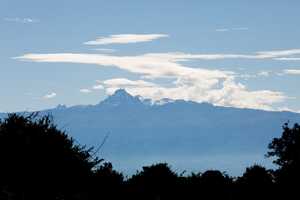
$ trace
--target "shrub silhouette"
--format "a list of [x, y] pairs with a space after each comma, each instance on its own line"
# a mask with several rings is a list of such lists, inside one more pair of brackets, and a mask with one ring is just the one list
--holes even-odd
[[177, 180], [177, 174], [171, 170], [168, 164], [164, 163], [154, 164], [155, 165], [147, 166], [143, 167], [143, 170], [134, 175], [128, 180], [129, 188], [131, 188], [130, 195], [136, 199], [170, 199], [174, 198], [173, 196], [174, 190], [176, 186]]
[[91, 187], [91, 191], [90, 196], [92, 196], [94, 200], [95, 199], [99, 199], [99, 195], [103, 199], [120, 199], [124, 198], [124, 178], [122, 174], [114, 170], [112, 164], [108, 162], [107, 162], [102, 165], [96, 170], [95, 170], [92, 183], [90, 186]]
[[242, 176], [237, 179], [236, 184], [238, 188], [237, 188], [240, 198], [245, 199], [256, 199], [267, 198], [267, 199], [273, 196], [274, 191], [274, 187], [273, 183], [274, 183], [273, 173], [271, 170], [267, 170], [266, 168], [259, 165], [253, 165], [253, 166], [246, 168], [246, 170]]
[[203, 191], [203, 195], [202, 196], [207, 199], [228, 199], [230, 196], [231, 191], [232, 179], [227, 175], [217, 170], [208, 170], [201, 175], [201, 183], [200, 185]]
[[246, 170], [242, 176], [238, 181], [242, 184], [244, 184], [248, 186], [260, 188], [261, 186], [265, 186], [272, 185], [273, 181], [273, 176], [272, 171], [266, 169], [266, 168], [259, 165], [253, 165], [253, 166], [246, 168]]
[[172, 171], [169, 166], [165, 163], [160, 163], [149, 166], [145, 166], [142, 171], [134, 175], [127, 181], [128, 187], [129, 192], [127, 197], [130, 199], [154, 199], [152, 200], [161, 199], [173, 200], [180, 199], [229, 199], [231, 195], [231, 189], [232, 179], [225, 174], [219, 171], [215, 170], [211, 170], [207, 171], [202, 174], [201, 173], [195, 174], [193, 173], [189, 176], [179, 175]]
[[69, 137], [63, 132], [57, 129], [52, 122], [51, 117], [47, 116], [39, 118], [34, 115], [26, 116], [19, 116], [15, 114], [11, 114], [5, 120], [0, 122], [0, 184], [2, 195], [7, 194], [12, 198], [19, 199], [75, 199], [87, 193], [90, 178], [93, 174], [93, 169], [98, 165], [101, 160], [92, 157], [90, 153], [93, 149], [88, 149], [75, 143], [73, 139]]

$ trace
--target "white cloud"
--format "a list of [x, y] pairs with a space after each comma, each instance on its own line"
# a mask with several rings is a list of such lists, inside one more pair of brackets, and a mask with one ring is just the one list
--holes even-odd
[[99, 51], [107, 53], [112, 53], [116, 51], [115, 49], [105, 48], [98, 48], [93, 50], [98, 51]]
[[181, 52], [156, 53], [152, 53], [146, 54], [144, 55], [151, 57], [157, 57], [164, 58], [177, 61], [183, 61], [191, 59], [208, 60], [212, 60], [233, 59], [264, 59], [285, 60], [300, 60], [300, 58], [289, 57], [287, 58], [281, 56], [287, 56], [300, 55], [300, 49], [289, 49], [287, 50], [266, 51], [262, 51], [256, 52], [252, 54], [189, 54]]
[[234, 28], [219, 28], [214, 31], [218, 32], [222, 32], [237, 31], [246, 31], [250, 29], [247, 27], [236, 27]]
[[153, 53], [145, 54], [146, 56], [151, 57], [165, 58], [166, 59], [176, 61], [184, 61], [192, 59], [207, 60], [212, 60], [231, 59], [253, 59], [257, 58], [256, 55], [252, 55], [234, 54], [189, 54], [181, 52], [171, 52], [167, 53]]
[[10, 22], [21, 23], [25, 23], [23, 24], [30, 23], [36, 23], [40, 21], [38, 19], [30, 18], [22, 18], [16, 17], [14, 18], [4, 18], [4, 21]]
[[300, 49], [290, 49], [286, 50], [280, 50], [268, 51], [264, 51], [258, 52], [259, 55], [263, 55], [267, 57], [275, 58], [276, 57], [289, 56], [296, 55], [300, 54]]
[[259, 72], [252, 74], [241, 74], [237, 75], [237, 77], [242, 78], [246, 80], [260, 77], [266, 77], [270, 76], [272, 72], [270, 71], [259, 71]]
[[243, 79], [248, 80], [253, 78], [257, 78], [258, 77], [257, 74], [241, 74], [239, 75], [238, 76], [238, 77]]
[[260, 71], [260, 73], [259, 71], [257, 75], [260, 76], [266, 77], [270, 76], [271, 72], [269, 71]]
[[278, 58], [275, 58], [275, 60], [284, 61], [300, 61], [300, 57], [282, 57]]
[[124, 88], [137, 87], [142, 88], [149, 87], [153, 87], [157, 86], [156, 84], [142, 80], [131, 80], [124, 78], [116, 78], [114, 79], [110, 79], [102, 81], [97, 81], [102, 83], [105, 87], [114, 88]]
[[233, 59], [266, 59], [285, 60], [283, 59], [290, 60], [300, 60], [300, 58], [295, 58], [291, 57], [287, 58], [283, 58], [280, 56], [291, 56], [300, 54], [300, 49], [288, 49], [290, 50], [286, 50], [266, 51], [262, 51], [256, 52], [253, 54], [188, 54], [180, 52], [161, 53], [145, 54], [151, 56], [149, 55], [164, 57], [168, 57], [174, 60], [181, 61], [188, 59], [210, 60]]
[[292, 109], [288, 107], [280, 107], [276, 110], [279, 111], [293, 112], [300, 113], [300, 110], [294, 109]]
[[[279, 56], [286, 55], [290, 56], [300, 54], [300, 49], [292, 49], [290, 50], [266, 51], [257, 52], [253, 54], [189, 54], [181, 52], [156, 53], [150, 53], [137, 56], [117, 56], [101, 54], [79, 54], [69, 53], [47, 54], [26, 54], [22, 56], [16, 57], [13, 59], [28, 60], [32, 60], [38, 62], [80, 62], [93, 64], [97, 64], [97, 60], [102, 60], [102, 63], [105, 59], [105, 63], [114, 63], [115, 61], [119, 62], [120, 61], [129, 59], [130, 60], [148, 59], [170, 62], [187, 61], [191, 59], [206, 60], [238, 59], [284, 59]], [[78, 58], [74, 59], [74, 56], [78, 56]], [[93, 60], [88, 61], [89, 58]], [[300, 58], [293, 58], [296, 59], [300, 59]], [[292, 57], [288, 59], [293, 59]]]
[[[60, 53], [56, 54], [27, 54], [18, 58], [19, 59], [40, 62], [61, 62], [72, 63], [95, 64], [104, 67], [116, 67], [138, 75], [142, 78], [150, 80], [149, 81], [141, 80], [129, 80], [124, 78], [112, 79], [97, 82], [104, 87], [108, 93], [120, 88], [126, 88], [130, 94], [139, 95], [156, 100], [164, 98], [191, 100], [199, 102], [209, 102], [216, 105], [237, 107], [244, 108], [251, 108], [271, 110], [274, 103], [278, 103], [284, 101], [287, 97], [282, 93], [277, 91], [263, 90], [249, 91], [244, 84], [236, 82], [236, 74], [230, 71], [216, 70], [212, 70], [201, 68], [189, 68], [178, 61], [185, 61], [198, 58], [200, 59], [207, 58], [207, 55], [197, 55], [180, 53], [150, 54], [146, 54], [135, 56], [116, 56], [101, 54], [82, 54]], [[154, 83], [156, 78], [170, 80], [173, 80], [168, 82], [168, 87]], [[217, 58], [221, 55], [210, 55], [209, 58], [213, 57]], [[232, 55], [222, 55], [227, 57]]]
[[91, 90], [89, 89], [84, 88], [79, 90], [81, 93], [87, 93], [85, 94], [90, 93], [91, 93]]
[[287, 69], [283, 70], [284, 75], [285, 74], [292, 75], [300, 75], [300, 69]]
[[104, 88], [104, 86], [100, 84], [96, 85], [95, 84], [92, 88], [95, 90], [103, 90]]
[[300, 57], [290, 57], [293, 56], [300, 56], [300, 49], [288, 49], [286, 50], [281, 50], [269, 51], [265, 51], [257, 52], [257, 56], [263, 58], [268, 58], [280, 61], [300, 61]]
[[140, 95], [146, 98], [150, 98], [154, 100], [159, 100], [163, 98], [178, 99], [190, 100], [198, 102], [208, 102], [212, 103], [216, 105], [226, 106], [230, 106], [244, 108], [253, 108], [258, 109], [273, 110], [272, 105], [274, 103], [281, 102], [287, 98], [280, 92], [276, 92], [267, 90], [249, 91], [244, 85], [235, 82], [233, 78], [229, 78], [221, 83], [220, 88], [210, 88], [204, 89], [200, 86], [196, 84], [188, 85], [184, 85], [176, 84], [172, 87], [165, 87], [157, 85], [150, 87], [141, 87], [137, 85], [133, 87], [127, 87], [116, 85], [105, 85], [108, 94], [112, 94], [116, 90], [120, 88], [125, 88], [130, 94], [135, 95]]
[[107, 37], [100, 37], [95, 40], [89, 41], [84, 43], [84, 44], [89, 45], [99, 45], [118, 44], [125, 44], [132, 43], [147, 42], [152, 41], [160, 38], [169, 37], [168, 35], [164, 34], [119, 34], [117, 35], [111, 35]]
[[231, 30], [227, 28], [226, 28], [219, 28], [215, 30], [218, 32], [227, 32]]
[[56, 97], [58, 95], [54, 92], [52, 92], [43, 96], [44, 99], [51, 99]]
[[191, 78], [198, 79], [197, 75], [198, 76], [203, 78], [203, 80], [207, 79], [222, 78], [226, 78], [228, 74], [230, 74], [233, 72], [228, 72], [217, 70], [211, 70], [191, 68], [186, 67], [176, 62], [178, 61], [187, 60], [190, 55], [177, 57], [172, 54], [146, 54], [138, 56], [116, 56], [101, 54], [85, 54], [59, 53], [57, 54], [27, 54], [23, 56], [17, 58], [17, 59], [33, 61], [38, 62], [56, 62], [75, 63], [92, 64], [96, 64], [102, 66], [109, 67], [113, 66], [134, 73], [140, 74], [148, 78], [169, 77], [186, 76], [190, 76]]

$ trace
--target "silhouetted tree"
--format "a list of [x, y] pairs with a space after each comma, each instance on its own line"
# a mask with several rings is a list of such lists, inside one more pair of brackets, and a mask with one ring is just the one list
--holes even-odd
[[128, 181], [129, 187], [131, 191], [129, 195], [131, 198], [138, 199], [174, 199], [175, 197], [177, 180], [177, 174], [171, 170], [167, 163], [160, 163], [149, 166], [145, 166], [142, 171], [132, 176]]
[[300, 127], [297, 123], [291, 129], [288, 124], [289, 123], [285, 123], [283, 127], [283, 132], [281, 137], [279, 138], [274, 138], [272, 142], [269, 145], [270, 152], [269, 150], [268, 155], [270, 157], [275, 156], [276, 158], [273, 162], [281, 167], [285, 167], [295, 165], [299, 165], [300, 161]]
[[259, 165], [253, 165], [253, 166], [246, 168], [246, 170], [242, 176], [236, 180], [237, 186], [238, 197], [241, 199], [268, 199], [272, 196], [273, 196], [274, 191], [274, 187], [273, 183], [274, 183], [273, 173], [271, 170], [267, 170], [266, 168]]
[[291, 129], [288, 124], [289, 123], [285, 123], [283, 127], [283, 132], [281, 138], [274, 138], [269, 145], [270, 152], [266, 155], [270, 157], [275, 157], [274, 163], [278, 165], [279, 169], [276, 172], [276, 181], [279, 185], [277, 189], [282, 191], [281, 194], [285, 197], [289, 195], [293, 196], [294, 195], [299, 194], [297, 187], [300, 183], [300, 126], [296, 123]]
[[102, 199], [124, 199], [125, 192], [124, 189], [124, 178], [122, 174], [114, 170], [112, 164], [107, 162], [102, 165], [96, 170], [95, 169], [93, 180], [91, 187], [93, 192], [89, 194], [95, 198], [93, 199], [97, 199], [101, 196]]
[[38, 117], [34, 115], [26, 116], [22, 116], [14, 114], [10, 114], [7, 118], [0, 122], [0, 189], [2, 196], [7, 194], [14, 199], [79, 199], [87, 194], [88, 186], [94, 169], [99, 164], [100, 160], [91, 156], [92, 149], [88, 149], [75, 143], [73, 139], [68, 136], [65, 132], [58, 130], [52, 122], [51, 117], [47, 116], [43, 117]]
[[243, 175], [239, 180], [242, 184], [246, 184], [246, 185], [258, 187], [272, 185], [273, 181], [273, 175], [271, 170], [267, 170], [265, 167], [258, 165], [254, 165], [250, 167], [245, 168], [247, 169], [246, 170]]
[[191, 173], [191, 175], [185, 176], [183, 176], [183, 173], [178, 179], [178, 191], [181, 191], [177, 194], [178, 198], [179, 199], [199, 199], [203, 194], [201, 184], [201, 173]]
[[203, 191], [202, 197], [206, 199], [230, 199], [231, 195], [232, 179], [225, 173], [223, 173], [217, 170], [208, 170], [201, 175], [201, 184], [200, 186]]

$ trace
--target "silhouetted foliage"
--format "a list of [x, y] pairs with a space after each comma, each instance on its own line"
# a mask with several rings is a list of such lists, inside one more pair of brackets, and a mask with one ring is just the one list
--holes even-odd
[[269, 145], [270, 152], [266, 155], [270, 157], [275, 157], [274, 163], [279, 165], [279, 169], [275, 172], [276, 178], [276, 183], [279, 184], [278, 189], [280, 187], [281, 195], [285, 197], [288, 195], [294, 195], [299, 194], [297, 187], [300, 183], [300, 126], [296, 123], [291, 129], [288, 124], [289, 123], [285, 123], [283, 127], [283, 132], [281, 138], [274, 138], [273, 140]]
[[201, 185], [203, 189], [203, 196], [207, 198], [214, 199], [221, 199], [219, 198], [227, 199], [231, 196], [230, 192], [232, 180], [226, 174], [221, 172], [217, 170], [208, 170], [201, 175]]
[[87, 187], [94, 168], [99, 164], [100, 160], [92, 157], [90, 153], [92, 149], [87, 149], [83, 146], [77, 145], [72, 138], [68, 137], [65, 133], [57, 129], [49, 116], [38, 118], [34, 115], [26, 116], [19, 116], [15, 114], [10, 114], [6, 120], [0, 122], [0, 158], [1, 162], [0, 169], [0, 184], [2, 192], [14, 194], [15, 198], [22, 199], [43, 199], [47, 198], [52, 199], [73, 199], [83, 194], [87, 191]]
[[91, 187], [91, 191], [93, 192], [89, 195], [93, 195], [93, 199], [98, 199], [101, 194], [101, 198], [106, 199], [117, 199], [124, 198], [124, 189], [123, 191], [124, 178], [122, 174], [114, 170], [112, 164], [107, 162], [102, 165], [94, 172], [93, 181]]
[[253, 165], [253, 166], [246, 168], [246, 170], [242, 176], [237, 179], [236, 184], [238, 188], [237, 188], [241, 199], [256, 199], [267, 198], [267, 199], [273, 196], [272, 191], [274, 186], [273, 182], [274, 178], [273, 177], [273, 173], [271, 170], [267, 170], [266, 168], [259, 165]]
[[248, 186], [260, 188], [266, 186], [272, 185], [273, 181], [273, 176], [272, 171], [266, 169], [266, 168], [259, 165], [254, 165], [252, 166], [247, 168], [242, 177], [241, 177], [237, 180], [242, 184], [244, 184]]
[[144, 167], [126, 181], [122, 174], [113, 169], [112, 164], [108, 162], [100, 163], [103, 161], [94, 156], [93, 148], [87, 148], [78, 144], [64, 132], [57, 129], [50, 116], [40, 117], [35, 115], [23, 116], [12, 114], [0, 123], [0, 199], [23, 200], [31, 199], [66, 200], [72, 199], [83, 200], [114, 199], [159, 200], [200, 199], [223, 200], [274, 199], [292, 199], [292, 195], [299, 196], [297, 189], [299, 182], [300, 144], [300, 127], [297, 123], [291, 128], [285, 123], [283, 127], [283, 135], [279, 138], [274, 138], [269, 147], [268, 157], [275, 157], [274, 162], [280, 166], [276, 171], [270, 170], [256, 164], [247, 168], [241, 177], [233, 178], [217, 170], [209, 170], [202, 173], [191, 173], [190, 175], [176, 174], [167, 163], [160, 163]]
[[293, 128], [289, 127], [288, 123], [285, 123], [283, 127], [283, 132], [281, 137], [279, 138], [274, 138], [272, 142], [269, 145], [270, 152], [269, 150], [268, 155], [269, 156], [276, 156], [276, 160], [273, 162], [275, 163], [281, 167], [285, 167], [295, 165], [299, 165], [300, 161], [300, 126], [296, 123]]
[[177, 174], [171, 170], [169, 166], [165, 163], [160, 163], [150, 166], [145, 166], [142, 171], [132, 176], [130, 180], [128, 180], [129, 187], [134, 188], [131, 192], [132, 197], [136, 199], [172, 199], [173, 189], [175, 188], [177, 181]]

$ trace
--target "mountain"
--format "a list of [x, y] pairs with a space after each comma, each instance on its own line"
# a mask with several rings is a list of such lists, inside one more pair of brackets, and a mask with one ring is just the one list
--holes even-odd
[[171, 164], [176, 171], [180, 172], [186, 169], [190, 171], [196, 171], [215, 168], [227, 171], [231, 174], [240, 174], [246, 166], [256, 163], [271, 167], [271, 160], [265, 158], [268, 144], [273, 138], [281, 135], [281, 126], [288, 121], [292, 123], [300, 122], [300, 114], [289, 112], [274, 112], [250, 109], [244, 109], [216, 106], [206, 103], [198, 103], [189, 101], [164, 99], [158, 102], [153, 102], [148, 99], [144, 99], [138, 96], [132, 96], [124, 90], [117, 90], [115, 93], [96, 105], [66, 107], [61, 105], [54, 109], [41, 111], [41, 114], [51, 113], [59, 127], [67, 131], [81, 144], [93, 145], [97, 148], [106, 137], [106, 142], [97, 154], [111, 162], [120, 170], [130, 174], [144, 165], [165, 161]]

